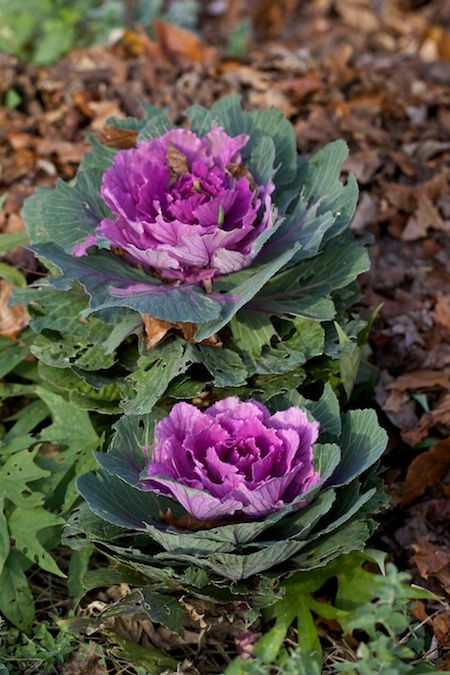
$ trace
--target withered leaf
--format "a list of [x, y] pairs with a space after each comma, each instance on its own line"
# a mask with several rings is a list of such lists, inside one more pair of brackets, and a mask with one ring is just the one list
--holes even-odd
[[443, 479], [450, 468], [450, 438], [440, 442], [425, 452], [416, 457], [409, 467], [403, 489], [403, 503], [406, 504], [425, 493], [428, 488], [437, 484]]
[[424, 370], [415, 371], [402, 375], [392, 382], [387, 385], [387, 389], [399, 391], [432, 389], [441, 388], [445, 388], [449, 385], [450, 375], [444, 371], [432, 370]]
[[8, 305], [11, 294], [14, 287], [10, 284], [3, 280], [0, 280], [0, 335], [14, 339], [18, 336], [23, 329], [28, 325], [30, 319], [28, 313], [23, 305]]
[[[144, 324], [145, 342], [148, 349], [155, 347], [165, 336], [168, 332], [172, 331], [184, 338], [188, 343], [196, 343], [194, 336], [197, 329], [197, 325], [189, 322], [178, 322], [174, 323], [169, 321], [158, 319], [150, 315], [142, 315], [142, 319]], [[201, 341], [201, 344], [209, 345], [220, 349], [223, 345], [218, 335], [214, 334], [205, 340]]]
[[174, 323], [169, 321], [158, 319], [150, 315], [142, 315], [144, 326], [145, 336], [145, 342], [148, 349], [154, 348], [165, 336], [169, 331], [173, 330], [189, 342], [193, 342], [194, 335], [197, 328], [196, 324], [187, 322], [178, 322]]
[[170, 170], [173, 176], [176, 177], [181, 176], [189, 172], [189, 168], [188, 161], [187, 157], [171, 143], [169, 142], [167, 152], [167, 162]]

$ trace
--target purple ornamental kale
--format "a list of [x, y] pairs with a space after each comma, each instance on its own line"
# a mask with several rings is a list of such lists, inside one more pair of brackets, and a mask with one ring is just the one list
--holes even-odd
[[[115, 218], [104, 218], [96, 233], [124, 252], [130, 262], [149, 270], [155, 270], [163, 279], [198, 282], [236, 271], [250, 264], [256, 254], [253, 250], [255, 239], [265, 230], [272, 226], [272, 203], [270, 195], [274, 188], [272, 183], [258, 187], [250, 173], [243, 165], [240, 152], [251, 138], [246, 133], [231, 138], [221, 127], [214, 127], [203, 138], [186, 129], [173, 129], [158, 138], [140, 143], [135, 149], [124, 150], [117, 153], [110, 168], [104, 174], [101, 191], [102, 197], [113, 213]], [[88, 246], [95, 243], [95, 237], [91, 236], [75, 250], [76, 255], [84, 255]]]
[[273, 414], [258, 401], [241, 402], [237, 397], [228, 397], [211, 406], [206, 412], [202, 412], [192, 405], [185, 403], [176, 403], [168, 416], [159, 422], [156, 428], [152, 456], [144, 470], [143, 484], [146, 488], [171, 497], [177, 501], [197, 520], [208, 520], [234, 516], [256, 519], [277, 511], [310, 489], [321, 478], [314, 468], [312, 446], [318, 437], [319, 423], [308, 421], [305, 412], [295, 407]]

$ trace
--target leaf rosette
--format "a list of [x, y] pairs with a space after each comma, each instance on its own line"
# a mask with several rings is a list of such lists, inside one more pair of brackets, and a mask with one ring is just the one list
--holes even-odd
[[176, 405], [168, 416], [157, 410], [146, 416], [123, 417], [117, 424], [115, 436], [108, 452], [95, 454], [101, 468], [80, 478], [77, 485], [90, 510], [82, 508], [72, 521], [68, 539], [76, 546], [84, 545], [87, 537], [116, 562], [142, 575], [144, 585], [158, 582], [158, 588], [192, 588], [194, 578], [213, 594], [224, 587], [224, 580], [235, 582], [246, 581], [244, 592], [250, 599], [265, 580], [282, 578], [293, 571], [315, 569], [344, 553], [362, 548], [374, 525], [368, 516], [384, 505], [374, 475], [374, 467], [386, 447], [387, 435], [379, 426], [374, 410], [352, 410], [340, 415], [338, 401], [328, 384], [318, 402], [295, 397], [295, 402], [279, 398], [276, 412], [255, 401], [240, 402], [236, 397], [223, 399], [203, 412], [186, 404]]
[[[331, 321], [337, 314], [333, 293], [348, 286], [368, 265], [366, 252], [344, 234], [357, 202], [357, 185], [352, 175], [344, 185], [338, 178], [348, 151], [343, 141], [332, 142], [308, 161], [297, 155], [293, 127], [276, 109], [245, 112], [237, 96], [228, 96], [208, 110], [198, 105], [187, 110], [190, 129], [174, 128], [164, 112], [145, 104], [145, 119], [110, 120], [112, 124], [137, 133], [137, 147], [117, 150], [93, 140], [93, 151], [85, 157], [72, 184], [60, 181], [54, 190], [40, 189], [26, 202], [24, 213], [34, 251], [53, 273], [48, 282], [63, 292], [80, 283], [90, 299], [84, 315], [94, 314], [111, 323], [131, 313], [150, 316], [162, 321], [194, 324], [196, 342], [210, 338], [233, 319], [253, 332], [260, 316], [299, 316], [318, 321]], [[310, 265], [317, 258], [318, 266]]]

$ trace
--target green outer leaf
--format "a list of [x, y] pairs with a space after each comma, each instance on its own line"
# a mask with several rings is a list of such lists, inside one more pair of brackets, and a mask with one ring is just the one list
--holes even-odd
[[334, 325], [338, 336], [339, 344], [342, 349], [341, 355], [339, 359], [339, 365], [342, 382], [343, 387], [348, 399], [350, 398], [357, 376], [361, 359], [361, 350], [347, 335], [338, 323], [334, 321]]
[[158, 114], [156, 114], [146, 121], [139, 133], [138, 138], [138, 142], [151, 139], [156, 138], [164, 134], [174, 127], [169, 120], [164, 110], [158, 110]]
[[346, 286], [356, 279], [359, 274], [369, 269], [370, 265], [367, 253], [360, 245], [352, 241], [333, 242], [318, 256], [300, 262], [296, 265], [276, 275], [249, 303], [249, 308], [278, 315], [291, 314], [326, 320], [334, 317], [334, 307], [331, 317], [329, 311], [331, 301], [327, 299], [328, 304], [324, 306], [325, 312], [316, 316], [310, 311], [315, 302], [322, 301], [334, 291]]
[[136, 393], [135, 397], [124, 402], [123, 406], [125, 414], [132, 415], [143, 415], [151, 412], [156, 403], [166, 390], [170, 382], [177, 376], [186, 371], [191, 362], [191, 352], [182, 341], [177, 340], [165, 341], [152, 350], [147, 355], [141, 356], [138, 360], [136, 369], [127, 379], [133, 383]]
[[243, 361], [237, 352], [224, 348], [220, 349], [210, 346], [204, 345], [200, 345], [196, 348], [199, 354], [199, 360], [206, 367], [213, 377], [215, 386], [221, 388], [232, 386], [238, 386], [245, 383], [248, 374]]
[[94, 514], [112, 524], [126, 529], [146, 531], [146, 524], [160, 523], [160, 514], [161, 500], [158, 500], [153, 492], [143, 492], [132, 487], [120, 479], [103, 471], [98, 471], [98, 477], [93, 473], [86, 474], [78, 478], [77, 485], [79, 492], [87, 502]]
[[345, 187], [339, 180], [342, 164], [348, 156], [348, 146], [342, 139], [328, 144], [318, 152], [314, 156], [310, 161], [302, 165], [299, 174], [300, 183], [305, 185], [304, 194], [307, 199], [322, 202], [318, 212], [318, 216], [327, 211], [332, 211], [338, 214], [335, 224], [324, 234], [324, 242], [338, 235], [347, 225], [355, 210], [358, 197], [358, 188], [354, 175], [349, 175]]
[[102, 170], [91, 169], [82, 171], [77, 174], [76, 184], [72, 186], [60, 180], [56, 187], [46, 199], [42, 207], [42, 214], [45, 225], [45, 229], [51, 239], [68, 252], [72, 252], [76, 244], [85, 240], [86, 236], [93, 233], [104, 217], [110, 216], [110, 211], [100, 196], [100, 191], [102, 176]]
[[263, 347], [270, 345], [271, 338], [276, 334], [273, 326], [268, 316], [262, 313], [240, 310], [231, 320], [230, 325], [235, 343], [241, 351], [248, 353], [255, 357], [260, 356]]
[[342, 418], [343, 424], [342, 435], [340, 441], [342, 452], [342, 459], [337, 469], [328, 483], [331, 486], [346, 485], [375, 463], [381, 456], [386, 448], [388, 439], [387, 434], [379, 425], [375, 410], [352, 410], [345, 413]]
[[18, 551], [12, 550], [0, 576], [0, 610], [9, 621], [20, 629], [27, 633], [30, 631], [32, 624], [35, 612], [33, 595], [28, 584], [27, 578], [23, 570], [24, 566], [28, 564], [23, 557]]
[[323, 353], [325, 337], [324, 330], [318, 321], [313, 320], [301, 317], [296, 317], [292, 321], [297, 333], [282, 344], [289, 350], [294, 349], [303, 353], [305, 362], [310, 359]]
[[[170, 321], [184, 321], [196, 323], [214, 319], [219, 316], [221, 309], [220, 303], [202, 291], [199, 286], [191, 285], [179, 286], [163, 284], [157, 279], [125, 263], [118, 257], [100, 252], [98, 254], [75, 258], [53, 244], [38, 244], [32, 248], [40, 258], [55, 264], [64, 272], [64, 276], [51, 278], [49, 282], [53, 287], [68, 290], [74, 282], [80, 283], [90, 295], [90, 310], [85, 310], [84, 315], [101, 310], [113, 310], [115, 318], [118, 308], [128, 308], [143, 314], [149, 314], [158, 318]], [[134, 287], [136, 289], [125, 296], [117, 295], [122, 289]]]
[[[241, 100], [239, 96], [232, 94], [221, 99], [213, 105], [210, 110], [198, 105], [193, 106], [186, 111], [186, 115], [190, 118], [193, 131], [200, 135], [205, 135], [213, 124], [221, 125], [232, 137], [245, 132], [253, 138], [269, 137], [275, 146], [275, 160], [274, 164], [277, 169], [276, 178], [277, 185], [284, 185], [291, 182], [295, 176], [297, 167], [296, 144], [294, 131], [292, 126], [282, 113], [273, 107], [266, 110], [257, 110], [249, 113], [241, 109]], [[248, 158], [246, 153], [251, 152], [252, 145], [250, 142], [243, 152], [244, 161]]]
[[80, 598], [85, 594], [84, 581], [85, 576], [88, 571], [90, 560], [95, 550], [93, 545], [90, 544], [81, 549], [72, 551], [70, 559], [67, 586], [69, 596], [73, 598]]
[[95, 454], [97, 460], [102, 467], [109, 473], [120, 478], [131, 486], [138, 487], [140, 483], [140, 475], [145, 466], [147, 453], [151, 448], [155, 425], [165, 414], [161, 411], [153, 409], [150, 415], [141, 416], [122, 416], [116, 425], [116, 433], [107, 453], [99, 452]]
[[204, 569], [208, 570], [233, 581], [239, 581], [264, 571], [283, 562], [300, 550], [306, 542], [289, 541], [284, 541], [247, 555], [239, 555], [231, 553], [217, 553], [204, 558], [185, 554], [164, 553], [156, 554], [155, 559], [162, 561], [171, 561], [192, 563]]
[[326, 481], [331, 477], [333, 477], [336, 467], [340, 468], [342, 461], [342, 455], [341, 457], [342, 450], [335, 444], [327, 443], [329, 444], [323, 444], [317, 443], [313, 446], [314, 454], [314, 465], [321, 477], [321, 484]]
[[103, 172], [110, 166], [114, 157], [117, 152], [117, 149], [106, 146], [99, 142], [93, 134], [89, 134], [87, 139], [91, 144], [91, 151], [83, 156], [79, 169], [80, 172], [94, 169], [95, 170], [100, 170]]
[[[255, 265], [248, 269], [225, 277], [217, 283], [216, 287], [219, 292], [212, 295], [217, 301], [222, 303], [223, 307], [220, 317], [216, 320], [200, 324], [196, 333], [196, 340], [200, 341], [209, 337], [225, 326], [241, 307], [247, 304], [250, 299], [264, 286], [271, 277], [289, 261], [299, 247], [295, 245], [291, 250], [287, 251], [270, 262], [262, 265]], [[229, 293], [220, 296], [221, 290]]]
[[292, 558], [292, 564], [296, 569], [305, 571], [324, 566], [333, 559], [341, 555], [355, 551], [362, 550], [371, 533], [371, 529], [367, 523], [361, 520], [354, 520], [330, 534], [315, 540], [297, 555]]
[[297, 405], [306, 407], [320, 424], [321, 433], [326, 432], [333, 436], [340, 437], [342, 428], [340, 413], [339, 401], [333, 389], [329, 383], [325, 383], [323, 392], [321, 398], [316, 401], [306, 399], [302, 397], [299, 398]]
[[251, 153], [245, 164], [255, 179], [258, 185], [263, 185], [268, 183], [271, 179], [274, 173], [275, 151], [274, 143], [271, 137], [267, 136], [257, 137], [252, 145]]

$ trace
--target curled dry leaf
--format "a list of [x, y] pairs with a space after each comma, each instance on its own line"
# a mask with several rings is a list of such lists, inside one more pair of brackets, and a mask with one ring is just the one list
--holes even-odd
[[17, 337], [20, 333], [29, 323], [29, 315], [23, 305], [18, 305], [10, 306], [8, 303], [14, 286], [0, 279], [0, 335], [13, 339]]
[[168, 332], [173, 330], [189, 342], [194, 342], [194, 335], [197, 327], [195, 324], [186, 322], [179, 322], [175, 323], [157, 318], [149, 315], [142, 315], [144, 326], [145, 338], [145, 342], [148, 349], [151, 349], [157, 345], [165, 336]]
[[[197, 329], [197, 325], [189, 322], [178, 322], [174, 323], [169, 321], [159, 319], [149, 315], [142, 315], [142, 319], [144, 324], [145, 342], [148, 349], [151, 349], [158, 345], [168, 332], [173, 331], [190, 343], [196, 343], [194, 336]], [[200, 343], [220, 348], [223, 346], [218, 335], [213, 335]]]
[[130, 129], [123, 129], [111, 126], [105, 126], [101, 134], [101, 142], [109, 147], [120, 149], [130, 149], [136, 146], [137, 132]]

